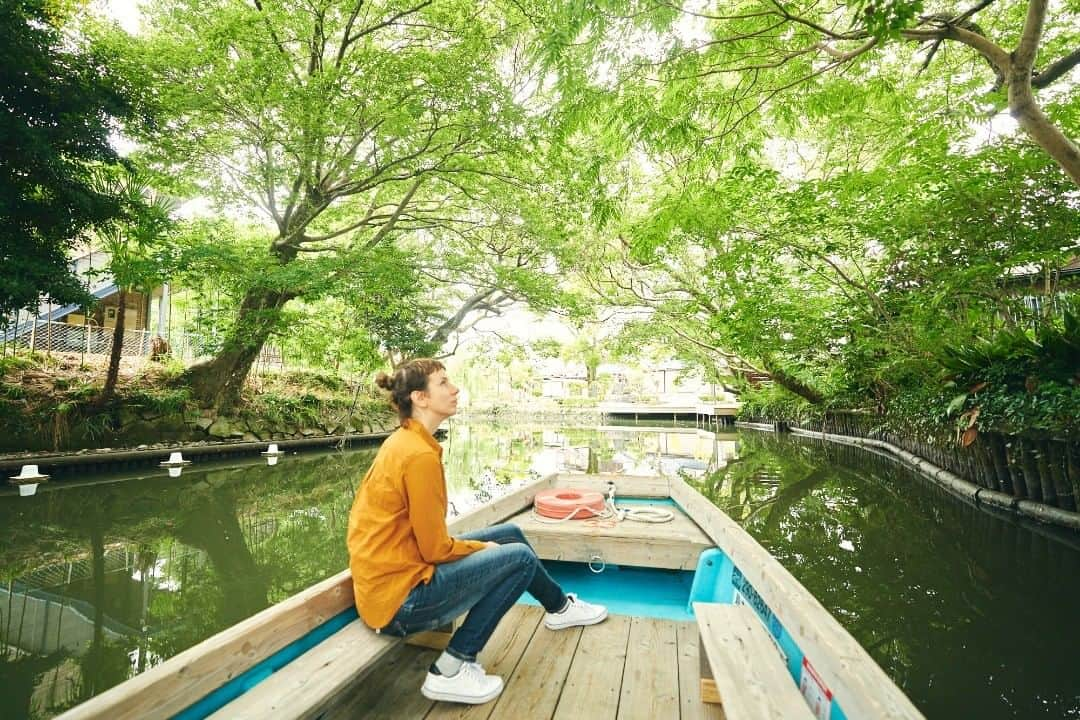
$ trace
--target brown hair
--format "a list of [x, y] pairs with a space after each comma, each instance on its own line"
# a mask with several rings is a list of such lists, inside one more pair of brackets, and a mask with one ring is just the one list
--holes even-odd
[[428, 358], [417, 358], [406, 362], [398, 366], [391, 375], [384, 372], [379, 372], [375, 379], [376, 384], [381, 388], [389, 392], [391, 405], [399, 413], [399, 419], [403, 422], [412, 417], [412, 403], [411, 392], [419, 390], [427, 390], [428, 384], [428, 376], [440, 370], [445, 370], [445, 366], [440, 361]]

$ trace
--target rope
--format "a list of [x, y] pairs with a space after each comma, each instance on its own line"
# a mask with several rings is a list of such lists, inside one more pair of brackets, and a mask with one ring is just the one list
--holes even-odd
[[620, 508], [615, 505], [615, 492], [613, 484], [609, 491], [603, 510], [597, 510], [584, 506], [580, 506], [569, 512], [564, 518], [548, 518], [537, 513], [534, 506], [532, 513], [534, 520], [542, 523], [557, 524], [576, 518], [580, 514], [587, 513], [586, 517], [593, 521], [605, 521], [612, 522], [611, 526], [626, 520], [647, 523], [663, 523], [672, 521], [675, 515], [672, 511], [656, 507], [630, 508]]

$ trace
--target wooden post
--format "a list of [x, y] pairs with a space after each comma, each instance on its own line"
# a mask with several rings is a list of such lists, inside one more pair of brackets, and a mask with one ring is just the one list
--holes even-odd
[[1040, 464], [1045, 463], [1047, 471], [1051, 476], [1058, 500], [1058, 506], [1066, 510], [1075, 511], [1077, 506], [1073, 490], [1066, 473], [1063, 451], [1063, 442], [1051, 439], [1043, 442], [1041, 453], [1042, 459]]
[[1031, 497], [1027, 489], [1027, 484], [1020, 466], [1019, 457], [1020, 452], [1019, 445], [1019, 440], [1014, 436], [1008, 439], [1003, 448], [1005, 454], [1006, 466], [1009, 472], [1012, 485], [1014, 489], [1014, 496], [1020, 499], [1026, 499]]
[[[1037, 501], [1053, 504], [1057, 497], [1053, 495], [1053, 488], [1047, 482], [1040, 478], [1034, 455], [1034, 443], [1027, 439], [1022, 439], [1020, 446], [1020, 461], [1030, 498]], [[1050, 490], [1051, 496], [1047, 495], [1046, 490]]]

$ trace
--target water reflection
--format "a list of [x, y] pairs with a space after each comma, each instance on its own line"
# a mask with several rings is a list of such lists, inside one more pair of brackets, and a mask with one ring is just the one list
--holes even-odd
[[49, 717], [190, 646], [216, 632], [340, 570], [347, 563], [342, 537], [357, 478], [369, 466], [374, 450], [340, 454], [297, 456], [272, 469], [262, 462], [210, 469], [188, 466], [182, 478], [149, 477], [76, 487], [54, 486], [51, 491], [15, 504], [10, 496], [0, 499], [1, 570], [4, 582], [0, 597], [0, 689], [14, 717]]
[[[621, 425], [587, 428], [455, 422], [444, 442], [452, 515], [463, 513], [550, 471], [681, 474], [749, 530], [852, 632], [929, 717], [1057, 717], [1080, 714], [1080, 682], [1070, 657], [1080, 635], [1071, 622], [1071, 601], [1080, 589], [1078, 539], [992, 517], [941, 493], [896, 465], [856, 449], [758, 433], [714, 434], [691, 428]], [[277, 455], [227, 463], [188, 465], [180, 478], [165, 478], [160, 470], [87, 478], [88, 485], [50, 484], [33, 497], [0, 496], [0, 691], [13, 718], [47, 718], [346, 567], [343, 535], [356, 485], [371, 461], [376, 448], [357, 451]]]

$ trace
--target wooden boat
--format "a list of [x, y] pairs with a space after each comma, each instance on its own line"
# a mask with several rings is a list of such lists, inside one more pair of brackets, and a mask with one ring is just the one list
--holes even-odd
[[[453, 520], [450, 532], [459, 533], [506, 521], [518, 523], [543, 559], [617, 568], [652, 568], [669, 574], [693, 570], [686, 620], [650, 617], [648, 612], [620, 614], [617, 604], [604, 624], [555, 632], [542, 627], [542, 609], [519, 603], [501, 623], [479, 659], [489, 671], [503, 675], [508, 685], [499, 699], [480, 707], [428, 702], [418, 691], [433, 652], [403, 647], [402, 640], [374, 633], [355, 617], [350, 576], [347, 570], [222, 632], [60, 716], [65, 719], [228, 718], [345, 718], [373, 714], [387, 717], [592, 718], [922, 718], [919, 711], [863, 649], [804, 587], [745, 531], [681, 479], [598, 475], [551, 475]], [[613, 482], [617, 497], [628, 502], [666, 504], [676, 515], [666, 524], [572, 521], [554, 524], [538, 522], [530, 510], [537, 491], [557, 486], [606, 492]], [[449, 635], [436, 632], [413, 640], [439, 647]]]

